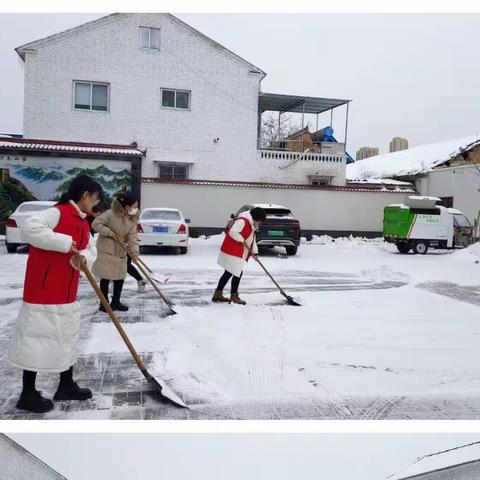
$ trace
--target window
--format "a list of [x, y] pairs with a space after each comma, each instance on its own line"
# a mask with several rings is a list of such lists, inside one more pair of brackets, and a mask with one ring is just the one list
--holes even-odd
[[108, 107], [109, 85], [107, 84], [87, 82], [80, 82], [76, 81], [74, 84], [74, 108], [82, 110], [108, 111]]
[[180, 164], [167, 164], [159, 163], [159, 169], [158, 174], [159, 178], [173, 180], [184, 180], [188, 179], [188, 169], [189, 169], [188, 165]]
[[161, 89], [162, 103], [162, 107], [180, 109], [190, 109], [190, 91], [181, 90], [165, 89]]
[[158, 28], [140, 27], [140, 47], [147, 49], [160, 50], [160, 29]]
[[331, 184], [331, 177], [325, 176], [311, 176], [310, 179], [311, 185], [324, 186], [332, 185]]
[[149, 209], [143, 211], [141, 217], [142, 220], [181, 220], [180, 211], [170, 210]]

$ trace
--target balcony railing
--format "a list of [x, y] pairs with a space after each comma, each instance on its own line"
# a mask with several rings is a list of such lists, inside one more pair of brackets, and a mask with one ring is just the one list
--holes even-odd
[[296, 160], [307, 162], [321, 162], [333, 164], [336, 163], [341, 163], [345, 162], [345, 154], [331, 154], [311, 152], [307, 153], [278, 150], [262, 149], [258, 151], [261, 159], [282, 160], [288, 162]]

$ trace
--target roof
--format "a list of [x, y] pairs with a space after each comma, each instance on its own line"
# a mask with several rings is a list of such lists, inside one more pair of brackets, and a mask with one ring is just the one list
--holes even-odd
[[0, 137], [0, 150], [17, 150], [43, 152], [49, 152], [72, 153], [118, 155], [125, 156], [135, 156], [142, 157], [146, 152], [131, 145], [103, 144], [99, 144], [79, 142], [60, 141], [37, 139], [13, 138], [8, 138]]
[[295, 95], [288, 95], [262, 92], [259, 95], [259, 108], [261, 112], [268, 111], [272, 111], [302, 113], [303, 112], [316, 114], [324, 112], [348, 103], [352, 100], [326, 98], [320, 97], [314, 97]]
[[[137, 14], [138, 13], [114, 13], [57, 33], [28, 43], [20, 46], [15, 49], [19, 56], [24, 60], [26, 52], [64, 38], [74, 35], [83, 31], [87, 31], [94, 28], [100, 27]], [[187, 29], [218, 50], [222, 51], [236, 60], [244, 64], [254, 73], [260, 73], [263, 77], [267, 74], [262, 70], [225, 47], [184, 22], [172, 14], [166, 13], [159, 13], [162, 15]]]
[[450, 449], [437, 452], [420, 457], [396, 474], [388, 477], [388, 480], [403, 480], [416, 478], [420, 478], [425, 474], [433, 472], [440, 472], [444, 470], [454, 468], [469, 463], [479, 463], [480, 468], [480, 442], [474, 442], [474, 443], [457, 447]]
[[371, 178], [395, 178], [415, 175], [428, 172], [434, 168], [445, 163], [459, 154], [469, 150], [480, 144], [480, 140], [477, 135], [463, 138], [424, 145], [400, 151], [378, 155], [347, 165], [346, 170], [346, 176], [348, 180], [355, 180]]
[[164, 179], [157, 177], [145, 177], [141, 179], [143, 183], [152, 184], [156, 183], [163, 184], [190, 185], [220, 186], [246, 188], [246, 187], [259, 188], [284, 189], [315, 190], [358, 192], [381, 193], [389, 192], [394, 193], [413, 193], [416, 191], [409, 188], [405, 189], [401, 189], [396, 185], [356, 185], [338, 186], [330, 185], [326, 186], [322, 185], [298, 184], [279, 183], [257, 182], [234, 181], [212, 180], [174, 180]]
[[21, 445], [8, 436], [0, 432], [0, 442], [4, 442], [4, 444], [8, 445], [22, 456], [28, 457], [36, 464], [44, 469], [52, 475], [52, 478], [59, 480], [67, 480], [65, 477], [34, 455]]

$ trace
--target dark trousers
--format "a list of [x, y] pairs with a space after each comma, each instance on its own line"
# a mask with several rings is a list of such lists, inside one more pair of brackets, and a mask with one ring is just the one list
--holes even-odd
[[142, 276], [141, 275], [132, 263], [131, 257], [127, 255], [127, 270], [128, 274], [134, 278], [137, 282], [143, 280]]
[[[118, 304], [120, 301], [121, 293], [123, 288], [124, 280], [113, 280], [113, 291], [112, 304]], [[108, 293], [110, 280], [106, 279], [100, 279], [100, 288], [103, 294], [108, 302]]]
[[226, 270], [220, 279], [217, 288], [217, 290], [223, 291], [223, 290], [230, 279], [232, 277], [233, 277], [231, 283], [231, 294], [237, 294], [241, 278], [242, 278], [243, 272], [242, 273], [239, 277], [234, 276], [234, 275], [227, 271]]
[[[26, 394], [27, 393], [35, 391], [36, 389], [35, 385], [36, 381], [37, 372], [27, 370], [23, 370], [23, 386], [22, 393]], [[69, 386], [73, 384], [73, 365], [67, 370], [60, 373], [60, 377], [59, 388], [66, 386]]]

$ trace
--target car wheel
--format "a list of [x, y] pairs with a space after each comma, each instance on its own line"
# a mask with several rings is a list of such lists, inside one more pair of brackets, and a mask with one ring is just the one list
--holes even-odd
[[185, 254], [187, 253], [188, 249], [187, 247], [180, 247], [180, 254]]
[[144, 254], [146, 250], [147, 249], [143, 246], [139, 246], [139, 252], [140, 254]]
[[397, 243], [396, 245], [399, 252], [403, 254], [407, 254], [411, 249], [411, 245], [407, 243]]
[[425, 241], [419, 241], [417, 242], [416, 242], [413, 248], [414, 253], [419, 254], [426, 254], [428, 250], [428, 243]]
[[16, 253], [17, 251], [18, 245], [16, 244], [12, 244], [5, 241], [6, 248], [8, 253]]
[[296, 255], [297, 251], [298, 251], [298, 247], [296, 246], [288, 246], [287, 248], [286, 246], [286, 251], [287, 255], [291, 256]]

